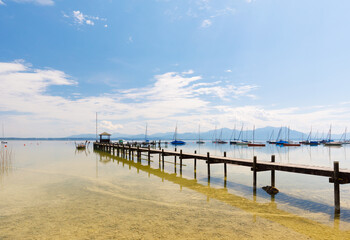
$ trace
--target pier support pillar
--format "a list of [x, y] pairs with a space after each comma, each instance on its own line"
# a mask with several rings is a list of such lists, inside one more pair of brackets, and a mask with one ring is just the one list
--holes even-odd
[[162, 149], [162, 154], [161, 152], [162, 158], [162, 168], [164, 171], [164, 149]]
[[207, 167], [208, 179], [208, 183], [210, 180], [210, 154], [211, 153], [207, 152]]
[[257, 179], [257, 158], [255, 155], [253, 158], [253, 187], [254, 191], [256, 191]]
[[[196, 179], [196, 172], [197, 160], [198, 159], [194, 158], [194, 179]], [[197, 152], [195, 149], [194, 154], [197, 154]]]
[[336, 215], [340, 214], [340, 196], [339, 179], [339, 163], [338, 161], [334, 161], [333, 166], [334, 164], [334, 176], [333, 174], [334, 182], [334, 197], [335, 213]]
[[182, 175], [182, 148], [180, 151], [180, 158], [179, 156], [180, 162], [180, 175]]
[[148, 165], [150, 165], [150, 160], [151, 156], [150, 149], [150, 144], [148, 147]]
[[139, 146], [137, 146], [137, 161], [140, 162], [141, 160], [141, 156], [139, 148]]
[[[275, 170], [271, 170], [271, 186], [274, 187], [275, 187]], [[272, 155], [271, 158], [271, 162], [275, 162], [275, 155]]]
[[[227, 182], [227, 163], [224, 163], [224, 188], [226, 188]], [[226, 155], [226, 150], [224, 153], [224, 157], [226, 157], [227, 153]]]

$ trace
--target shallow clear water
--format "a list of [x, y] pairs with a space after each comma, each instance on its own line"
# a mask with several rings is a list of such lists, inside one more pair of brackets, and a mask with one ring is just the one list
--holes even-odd
[[[97, 239], [177, 239], [181, 238], [218, 239], [247, 238], [290, 239], [314, 239], [350, 238], [350, 185], [341, 185], [341, 211], [340, 218], [334, 217], [333, 196], [333, 185], [328, 182], [328, 178], [289, 173], [276, 172], [276, 187], [281, 191], [273, 198], [260, 188], [270, 184], [270, 172], [258, 172], [258, 191], [253, 195], [252, 174], [250, 168], [228, 165], [228, 175], [226, 188], [224, 187], [223, 164], [213, 164], [211, 168], [211, 180], [208, 184], [206, 163], [198, 160], [196, 176], [193, 170], [193, 160], [183, 160], [183, 171], [181, 176], [178, 167], [173, 164], [174, 157], [167, 157], [164, 171], [160, 168], [158, 155], [153, 155], [151, 165], [145, 160], [139, 163], [117, 157], [101, 152], [94, 152], [91, 145], [86, 151], [75, 151], [74, 142], [52, 141], [11, 141], [0, 149], [0, 239], [65, 239], [84, 239], [88, 238]], [[254, 149], [236, 146], [207, 144], [200, 146], [189, 142], [185, 146], [177, 147], [185, 152], [197, 151], [203, 154], [208, 151], [213, 155], [222, 155], [225, 150], [228, 156], [250, 159], [255, 155], [261, 160], [269, 161], [271, 154], [276, 154], [276, 161], [331, 167], [334, 160], [340, 161], [340, 168], [350, 168], [348, 153], [350, 146], [330, 149], [322, 146], [314, 147], [307, 146], [283, 148], [275, 146]]]

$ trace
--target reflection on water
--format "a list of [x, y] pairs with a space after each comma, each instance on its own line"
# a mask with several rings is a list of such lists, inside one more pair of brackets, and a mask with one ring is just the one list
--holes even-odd
[[2, 146], [0, 146], [0, 185], [2, 184], [3, 178], [11, 173], [13, 169], [12, 168], [12, 160], [13, 156], [12, 149]]
[[[333, 206], [327, 195], [331, 186], [326, 178], [302, 177], [301, 183], [293, 180], [300, 177], [282, 173], [276, 175], [276, 183], [281, 191], [273, 198], [261, 189], [269, 177], [265, 172], [259, 173], [257, 195], [253, 195], [250, 169], [232, 166], [228, 166], [228, 181], [224, 188], [222, 166], [213, 165], [211, 182], [209, 187], [206, 178], [206, 164], [201, 161], [197, 162], [197, 176], [194, 180], [193, 160], [184, 160], [182, 176], [174, 172], [174, 157], [166, 157], [165, 169], [160, 167], [158, 155], [153, 155], [150, 165], [146, 161], [138, 162], [117, 157], [102, 152], [76, 151], [73, 142], [44, 142], [39, 145], [34, 144], [25, 146], [20, 142], [11, 142], [16, 156], [16, 171], [3, 180], [3, 186], [0, 190], [0, 239], [48, 238], [147, 239], [181, 238], [218, 239], [246, 238], [293, 239], [330, 239], [337, 238], [344, 239], [350, 237], [349, 208], [347, 206], [350, 199], [346, 194], [342, 194], [342, 210], [340, 219], [334, 219], [332, 213]], [[218, 156], [226, 150], [228, 154], [244, 154], [249, 159], [253, 149], [234, 149], [227, 145], [221, 148], [208, 146], [201, 146], [202, 153], [209, 151], [214, 155], [215, 148]], [[184, 152], [200, 151], [193, 145], [184, 146]], [[290, 148], [290, 160], [293, 161], [296, 153]], [[259, 149], [254, 149], [254, 154], [261, 158]]]

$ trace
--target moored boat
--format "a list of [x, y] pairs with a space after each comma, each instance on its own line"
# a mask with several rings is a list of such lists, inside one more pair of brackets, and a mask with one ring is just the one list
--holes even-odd
[[174, 134], [174, 139], [171, 143], [171, 144], [176, 145], [183, 145], [187, 143], [181, 140], [178, 140], [177, 137], [177, 123], [176, 126]]

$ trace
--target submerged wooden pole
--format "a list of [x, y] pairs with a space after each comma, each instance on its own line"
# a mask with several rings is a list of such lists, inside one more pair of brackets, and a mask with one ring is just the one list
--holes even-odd
[[148, 146], [148, 165], [150, 165], [150, 161], [151, 155], [150, 150], [150, 146]]
[[182, 175], [182, 148], [180, 151], [180, 158], [179, 156], [180, 162], [180, 175]]
[[137, 146], [137, 160], [138, 162], [141, 161], [141, 156], [139, 148], [139, 146]]
[[208, 177], [208, 181], [210, 178], [210, 154], [211, 153], [207, 152], [207, 167]]
[[[271, 186], [274, 187], [275, 187], [275, 170], [271, 170]], [[275, 155], [272, 155], [271, 158], [271, 162], [275, 162]]]
[[334, 176], [333, 174], [334, 182], [334, 198], [335, 210], [335, 214], [339, 214], [340, 212], [340, 196], [339, 179], [339, 163], [338, 161], [334, 161], [333, 166], [334, 164]]
[[162, 149], [162, 168], [164, 171], [164, 149]]
[[[194, 158], [194, 170], [196, 173], [197, 159], [197, 158]], [[197, 152], [195, 149], [194, 154], [197, 154]]]
[[[226, 181], [227, 175], [227, 163], [224, 163], [224, 177]], [[224, 152], [224, 157], [226, 157], [226, 152]]]
[[257, 158], [255, 155], [253, 158], [253, 188], [256, 189], [257, 181]]
[[[226, 188], [227, 184], [227, 163], [224, 163], [224, 188]], [[226, 157], [227, 153], [226, 155], [226, 150], [224, 153], [224, 157]]]

